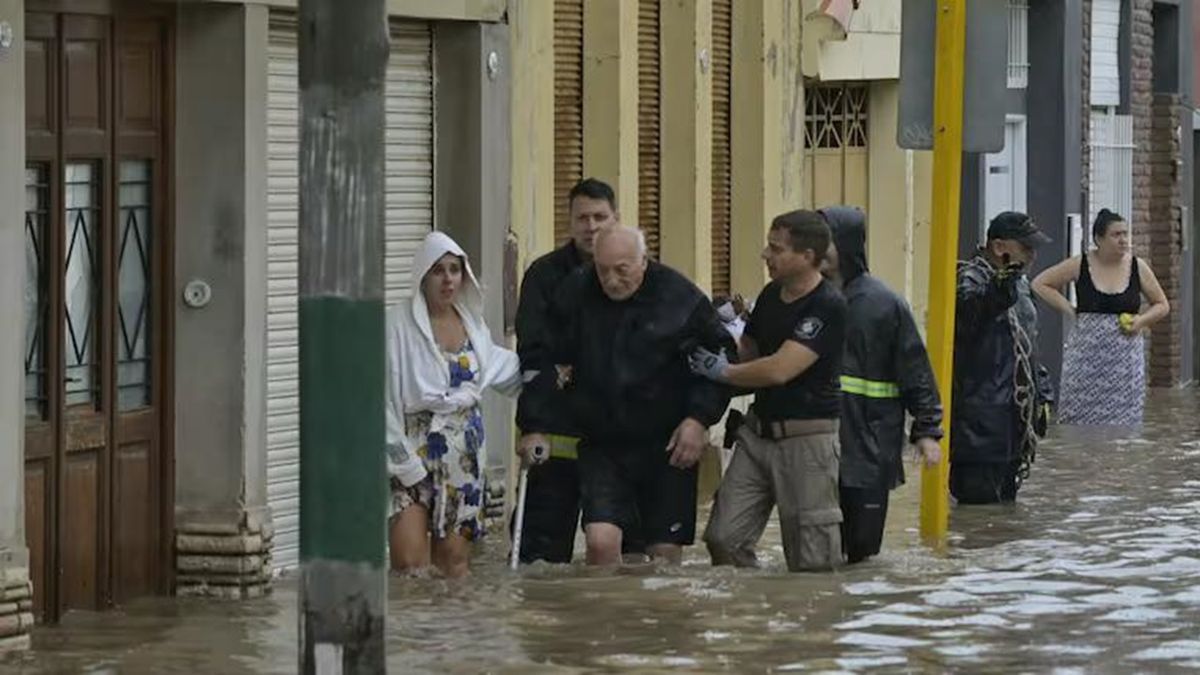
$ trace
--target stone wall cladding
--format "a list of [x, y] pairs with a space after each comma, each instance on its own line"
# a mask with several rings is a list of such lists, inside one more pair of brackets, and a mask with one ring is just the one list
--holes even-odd
[[33, 611], [33, 591], [27, 568], [0, 565], [0, 654], [6, 651], [27, 649], [30, 644], [29, 634], [35, 623]]
[[183, 597], [207, 597], [237, 600], [260, 597], [270, 592], [272, 575], [272, 531], [269, 523], [255, 523], [247, 518], [236, 526], [193, 524], [178, 527], [176, 534], [176, 594]]
[[1153, 96], [1150, 154], [1151, 184], [1150, 188], [1149, 263], [1154, 270], [1173, 309], [1167, 318], [1153, 328], [1151, 338], [1150, 383], [1155, 386], [1175, 386], [1181, 379], [1182, 349], [1180, 336], [1182, 309], [1182, 209], [1184, 202], [1183, 150], [1178, 132], [1183, 122], [1184, 107], [1180, 94], [1160, 93]]

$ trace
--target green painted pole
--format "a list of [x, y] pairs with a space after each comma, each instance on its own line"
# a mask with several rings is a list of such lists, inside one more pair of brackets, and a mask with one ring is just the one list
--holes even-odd
[[384, 623], [386, 603], [385, 532], [386, 524], [384, 299], [383, 295], [385, 75], [389, 48], [385, 0], [299, 0], [300, 167], [299, 300], [301, 473], [299, 657], [301, 673], [385, 673]]

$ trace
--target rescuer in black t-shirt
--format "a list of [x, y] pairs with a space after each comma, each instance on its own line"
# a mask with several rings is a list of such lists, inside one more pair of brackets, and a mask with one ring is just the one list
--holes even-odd
[[841, 295], [821, 274], [821, 266], [831, 241], [830, 229], [818, 213], [802, 210], [779, 215], [772, 223], [764, 256], [772, 281], [759, 296], [739, 346], [739, 363], [731, 364], [725, 355], [699, 349], [690, 358], [694, 373], [756, 392], [755, 401], [738, 436], [738, 447], [721, 482], [704, 537], [714, 564], [756, 565], [755, 547], [773, 507], [778, 507], [787, 567], [793, 571], [831, 568], [842, 561], [838, 483], [839, 457], [840, 374], [844, 342], [846, 304]]

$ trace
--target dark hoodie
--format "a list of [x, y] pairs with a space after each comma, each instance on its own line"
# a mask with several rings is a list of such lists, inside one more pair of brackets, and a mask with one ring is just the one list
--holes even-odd
[[930, 361], [912, 315], [905, 301], [868, 273], [866, 257], [866, 230], [864, 213], [852, 207], [833, 207], [820, 210], [832, 231], [839, 258], [839, 272], [847, 304], [846, 343], [843, 365], [840, 483], [853, 488], [895, 487], [904, 482], [902, 451], [905, 444], [905, 411], [914, 417], [908, 439], [913, 442], [921, 438], [941, 439], [942, 409]]

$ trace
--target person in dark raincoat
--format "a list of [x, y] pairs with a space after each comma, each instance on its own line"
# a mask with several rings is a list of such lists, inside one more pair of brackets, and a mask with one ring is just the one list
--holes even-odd
[[990, 221], [986, 244], [970, 259], [958, 265], [952, 420], [951, 424], [950, 491], [960, 504], [1012, 502], [1034, 459], [1039, 436], [1044, 435], [1053, 395], [1047, 370], [1037, 362], [1037, 313], [1026, 274], [1039, 246], [1050, 241], [1025, 213], [1003, 212]]
[[852, 207], [838, 206], [820, 210], [833, 234], [825, 275], [840, 286], [847, 303], [846, 338], [842, 367], [841, 459], [839, 485], [842, 513], [842, 539], [848, 562], [856, 563], [880, 552], [890, 491], [905, 481], [902, 454], [906, 438], [906, 411], [914, 418], [906, 439], [917, 447], [927, 463], [936, 464], [940, 458], [942, 408], [928, 354], [907, 303], [868, 271], [866, 256], [866, 225], [864, 212]]

